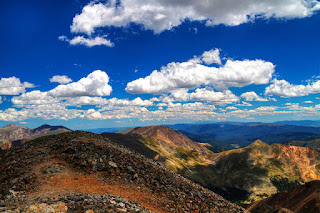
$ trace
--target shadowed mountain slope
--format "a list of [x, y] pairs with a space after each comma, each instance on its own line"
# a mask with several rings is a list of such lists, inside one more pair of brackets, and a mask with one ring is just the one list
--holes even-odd
[[313, 181], [294, 188], [288, 191], [284, 191], [276, 194], [268, 198], [255, 203], [250, 206], [247, 210], [253, 213], [265, 213], [278, 212], [281, 210], [287, 209], [288, 211], [298, 213], [313, 213], [320, 212], [320, 181]]
[[168, 170], [159, 164], [143, 156], [100, 135], [86, 132], [72, 132], [38, 138], [8, 150], [4, 150], [0, 152], [0, 202], [2, 210], [7, 209], [14, 210], [18, 209], [23, 212], [42, 206], [58, 208], [72, 212], [84, 212], [88, 210], [94, 210], [94, 212], [134, 212], [139, 210], [144, 213], [149, 210], [156, 212], [244, 212], [243, 209], [227, 201], [218, 195]]

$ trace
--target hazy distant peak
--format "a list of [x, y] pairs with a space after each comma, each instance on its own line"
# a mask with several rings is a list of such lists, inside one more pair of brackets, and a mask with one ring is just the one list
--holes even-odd
[[10, 124], [3, 127], [3, 128], [7, 129], [12, 128], [28, 128], [26, 127], [20, 126], [16, 124]]

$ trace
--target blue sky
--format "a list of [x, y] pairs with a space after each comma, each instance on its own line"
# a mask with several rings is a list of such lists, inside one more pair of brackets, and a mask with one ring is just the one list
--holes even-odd
[[56, 125], [61, 124], [74, 129], [178, 123], [188, 122], [215, 121], [271, 122], [281, 120], [320, 119], [320, 63], [319, 44], [320, 32], [320, 2], [312, 0], [261, 1], [257, 3], [250, 1], [220, 1], [216, 0], [201, 2], [168, 0], [164, 1], [154, 0], [145, 2], [136, 0], [106, 1], [25, 1], [3, 0], [0, 9], [0, 28], [1, 32], [0, 47], [0, 126], [15, 123], [31, 127], [35, 127], [45, 123]]

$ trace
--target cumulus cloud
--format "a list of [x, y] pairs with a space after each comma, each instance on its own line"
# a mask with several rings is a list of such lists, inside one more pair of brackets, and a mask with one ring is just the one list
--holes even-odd
[[209, 65], [214, 63], [217, 64], [221, 65], [220, 53], [219, 49], [213, 49], [215, 50], [205, 51], [202, 55], [202, 61]]
[[228, 110], [237, 110], [239, 109], [233, 106], [230, 106], [225, 108]]
[[182, 89], [174, 91], [168, 96], [164, 97], [162, 101], [165, 102], [180, 102], [199, 101], [213, 103], [221, 105], [233, 103], [239, 101], [239, 97], [233, 94], [230, 90], [226, 90], [222, 92], [216, 92], [210, 88], [199, 88], [195, 90], [195, 92], [188, 93], [188, 89]]
[[272, 96], [279, 96], [287, 98], [291, 97], [295, 97], [306, 96], [313, 93], [320, 93], [320, 80], [317, 80], [306, 85], [297, 85], [291, 84], [285, 80], [279, 80], [275, 79], [271, 82], [273, 83], [265, 89], [265, 95]]
[[102, 37], [89, 38], [85, 38], [82, 36], [78, 36], [69, 41], [71, 45], [84, 45], [88, 47], [98, 46], [102, 45], [110, 47], [113, 47], [114, 45], [111, 41], [106, 39]]
[[253, 105], [247, 102], [244, 101], [238, 104], [235, 105], [238, 106], [248, 106], [246, 107], [251, 106]]
[[96, 70], [88, 75], [88, 76], [81, 79], [79, 81], [64, 85], [60, 85], [53, 89], [48, 92], [51, 95], [57, 97], [64, 97], [85, 96], [109, 96], [112, 91], [112, 87], [108, 84], [109, 80], [108, 74], [100, 70]]
[[306, 106], [300, 106], [300, 104], [298, 103], [287, 103], [285, 108], [288, 109], [293, 112], [300, 113], [302, 112], [307, 114], [308, 113], [315, 113], [319, 112], [320, 108], [320, 104], [313, 106], [304, 107]]
[[70, 40], [70, 39], [63, 35], [58, 37], [59, 40], [67, 42], [71, 45], [83, 45], [88, 47], [99, 46], [103, 45], [104, 46], [113, 47], [114, 45], [110, 40], [106, 39], [103, 37], [98, 36], [93, 38], [86, 38], [82, 36], [77, 36]]
[[172, 0], [151, 0], [147, 1], [135, 0], [111, 0], [104, 4], [94, 1], [85, 6], [80, 14], [76, 15], [71, 26], [71, 31], [77, 33], [85, 33], [89, 35], [95, 32], [95, 29], [101, 27], [125, 27], [132, 23], [141, 25], [148, 30], [152, 30], [156, 33], [171, 29], [182, 24], [185, 20], [196, 21], [206, 21], [206, 26], [222, 24], [230, 26], [234, 26], [253, 21], [258, 18], [262, 19], [275, 18], [285, 19], [302, 18], [310, 16], [316, 11], [320, 9], [320, 3], [315, 0], [288, 0], [276, 1], [264, 0], [256, 1], [248, 0], [240, 1], [228, 0], [196, 1], [188, 0], [184, 1]]
[[154, 94], [169, 93], [174, 90], [183, 88], [192, 89], [202, 86], [212, 86], [219, 90], [225, 90], [231, 87], [241, 87], [253, 84], [257, 85], [266, 84], [271, 80], [275, 67], [272, 63], [261, 60], [247, 60], [241, 61], [228, 59], [225, 64], [217, 68], [215, 67], [210, 67], [203, 65], [201, 60], [195, 58], [185, 62], [180, 63], [178, 62], [173, 62], [164, 67], [162, 67], [160, 71], [154, 70], [149, 76], [132, 81], [127, 84], [126, 91], [133, 94], [146, 94], [144, 93]]
[[56, 104], [60, 102], [60, 99], [56, 98], [52, 96], [48, 95], [48, 92], [42, 92], [38, 90], [35, 90], [30, 92], [24, 93], [22, 95], [14, 97], [11, 100], [11, 102], [15, 105], [19, 107], [24, 107], [28, 105], [47, 105], [56, 103]]
[[72, 79], [65, 75], [56, 75], [49, 79], [50, 81], [51, 82], [56, 82], [60, 84], [67, 84], [73, 81], [72, 80]]
[[258, 101], [262, 102], [267, 101], [269, 100], [267, 98], [263, 98], [259, 96], [253, 91], [249, 92], [247, 92], [242, 94], [240, 97], [245, 99], [245, 101]]
[[21, 83], [20, 79], [13, 76], [14, 77], [5, 78], [1, 78], [0, 81], [0, 95], [19, 95], [20, 93], [24, 93], [26, 88], [31, 88], [36, 87], [31, 83], [27, 82]]

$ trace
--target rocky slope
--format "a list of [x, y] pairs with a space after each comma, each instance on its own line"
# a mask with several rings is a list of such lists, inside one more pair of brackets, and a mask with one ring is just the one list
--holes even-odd
[[0, 211], [9, 210], [24, 212], [32, 212], [36, 209], [46, 209], [46, 211], [71, 212], [193, 212], [246, 212], [243, 209], [227, 201], [218, 195], [168, 170], [156, 162], [122, 146], [101, 135], [83, 132], [72, 132], [38, 138], [11, 149], [0, 151]]
[[286, 212], [305, 213], [320, 212], [320, 181], [313, 181], [300, 186], [299, 186], [288, 191], [284, 191], [274, 195], [269, 198], [260, 201], [253, 204], [247, 209], [253, 213], [264, 213], [279, 212], [281, 211]]
[[0, 148], [3, 149], [7, 149], [12, 147], [13, 146], [19, 145], [24, 142], [29, 140], [48, 135], [52, 135], [66, 132], [70, 132], [71, 130], [65, 127], [61, 126], [57, 126], [43, 125], [37, 128], [32, 129], [14, 124], [10, 124], [2, 128], [0, 128]]

